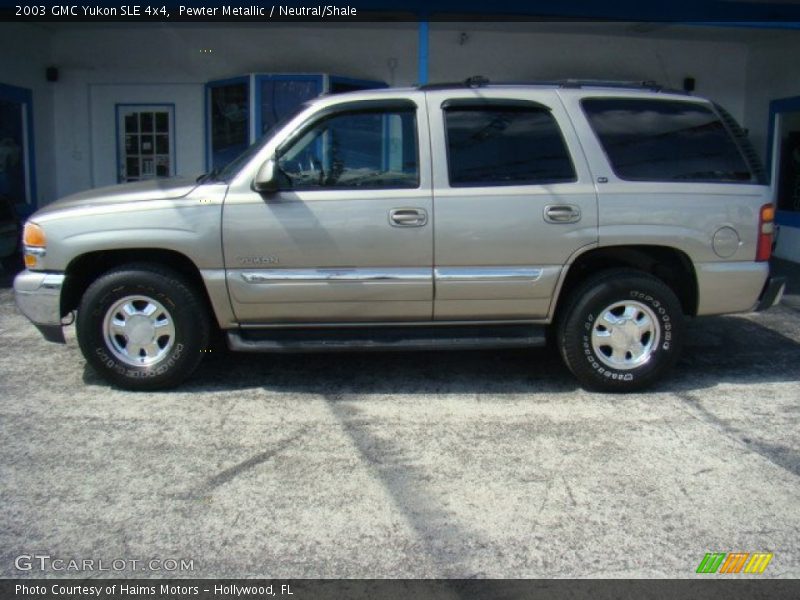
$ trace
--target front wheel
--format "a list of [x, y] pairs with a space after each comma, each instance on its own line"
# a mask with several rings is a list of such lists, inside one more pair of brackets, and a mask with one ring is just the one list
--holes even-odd
[[642, 272], [619, 269], [601, 273], [589, 279], [570, 297], [568, 306], [560, 319], [557, 332], [559, 349], [567, 365], [583, 386], [594, 390], [612, 392], [626, 392], [638, 390], [650, 385], [665, 374], [674, 364], [678, 357], [683, 334], [683, 315], [680, 302], [670, 288], [660, 280]]
[[209, 340], [209, 326], [207, 313], [197, 291], [177, 273], [154, 265], [136, 264], [117, 268], [102, 276], [89, 286], [80, 303], [76, 324], [79, 345], [88, 363], [105, 378], [123, 388], [133, 390], [151, 390], [171, 387], [177, 385], [192, 373], [199, 363]]

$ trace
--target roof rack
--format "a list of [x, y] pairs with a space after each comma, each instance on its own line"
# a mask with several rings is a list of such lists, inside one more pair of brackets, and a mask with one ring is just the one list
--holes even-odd
[[[588, 79], [560, 79], [558, 80], [544, 80], [501, 82], [491, 85], [506, 86], [523, 85], [553, 87], [568, 89], [573, 88], [578, 89], [592, 87], [645, 90], [667, 93], [688, 94], [688, 91], [666, 88], [652, 80], [633, 81]], [[490, 83], [488, 78], [481, 76], [472, 76], [462, 82], [450, 83], [436, 83], [419, 86], [420, 90], [426, 91], [430, 90], [487, 87]]]
[[418, 89], [423, 90], [452, 89], [453, 88], [475, 88], [488, 86], [490, 82], [488, 78], [478, 75], [468, 77], [468, 78], [460, 82], [452, 82], [440, 83], [426, 84], [418, 86]]

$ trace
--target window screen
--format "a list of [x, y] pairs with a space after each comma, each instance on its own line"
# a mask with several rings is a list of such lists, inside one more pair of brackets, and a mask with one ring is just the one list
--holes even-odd
[[582, 101], [583, 108], [610, 161], [612, 168], [619, 178], [630, 180], [714, 182], [750, 182], [755, 181], [738, 147], [721, 120], [710, 108], [699, 103], [650, 99], [612, 98], [589, 98]]
[[454, 187], [465, 186], [494, 186], [555, 183], [572, 181], [576, 179], [573, 165], [559, 128], [550, 111], [543, 107], [533, 106], [459, 106], [445, 107], [450, 185]]
[[370, 188], [413, 188], [419, 186], [419, 172], [415, 109], [400, 109], [356, 111], [337, 114], [324, 118], [314, 124], [282, 153], [278, 163], [287, 189]]

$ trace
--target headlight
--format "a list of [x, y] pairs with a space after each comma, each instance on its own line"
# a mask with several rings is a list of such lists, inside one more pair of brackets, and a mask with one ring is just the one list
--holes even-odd
[[44, 256], [46, 252], [46, 237], [42, 228], [35, 223], [27, 222], [24, 227], [23, 236], [24, 262], [27, 268], [34, 268], [38, 266], [39, 261], [39, 257]]

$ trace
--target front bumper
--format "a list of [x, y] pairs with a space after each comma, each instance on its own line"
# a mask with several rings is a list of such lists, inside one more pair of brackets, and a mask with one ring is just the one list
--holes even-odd
[[65, 276], [61, 273], [50, 273], [25, 270], [17, 275], [14, 281], [15, 300], [19, 309], [39, 330], [47, 341], [65, 343], [65, 339], [62, 327], [61, 304], [61, 291]]
[[770, 277], [765, 284], [755, 309], [757, 311], [762, 311], [770, 308], [779, 303], [784, 293], [786, 285], [786, 277]]

